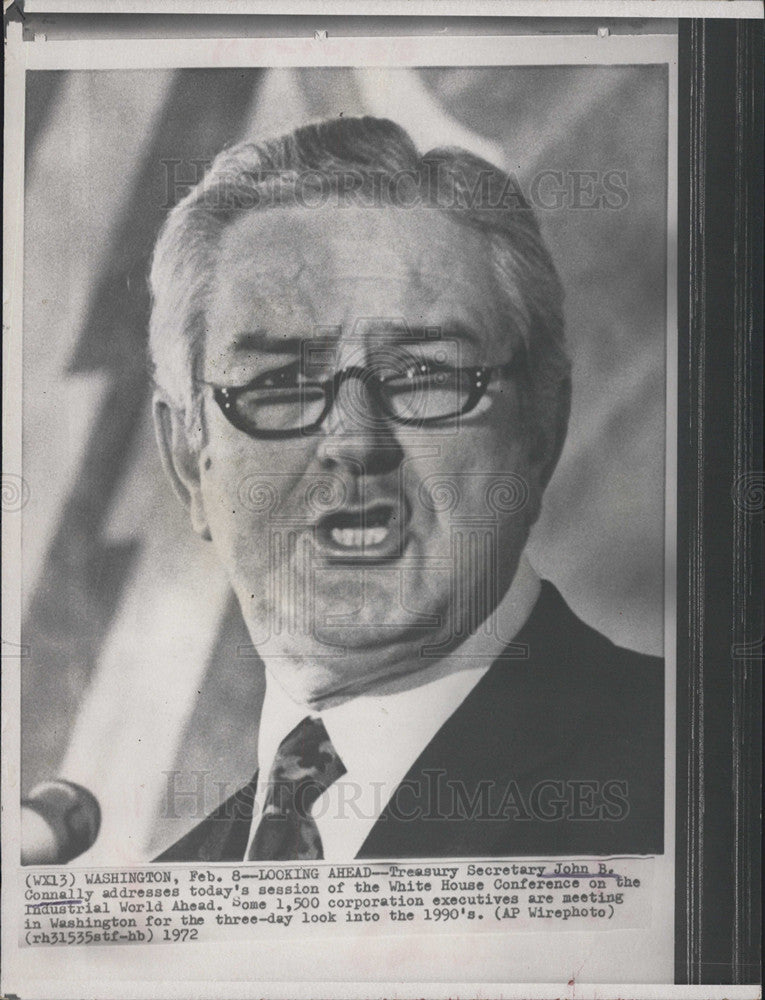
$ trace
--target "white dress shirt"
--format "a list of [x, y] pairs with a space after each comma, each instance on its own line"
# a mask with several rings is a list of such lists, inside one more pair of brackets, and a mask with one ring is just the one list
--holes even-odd
[[511, 586], [491, 616], [450, 655], [417, 673], [417, 685], [411, 686], [412, 675], [386, 684], [319, 712], [295, 702], [285, 693], [266, 661], [266, 690], [258, 738], [259, 775], [246, 859], [260, 819], [270, 773], [280, 743], [307, 714], [321, 719], [347, 772], [318, 798], [311, 811], [320, 833], [325, 860], [346, 861], [354, 858], [393, 794], [417, 758], [482, 677], [525, 622], [537, 600], [541, 581], [523, 555]]

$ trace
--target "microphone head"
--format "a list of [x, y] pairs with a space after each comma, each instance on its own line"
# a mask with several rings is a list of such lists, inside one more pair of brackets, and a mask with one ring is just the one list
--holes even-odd
[[89, 849], [96, 840], [100, 828], [101, 812], [98, 802], [90, 791], [74, 782], [56, 780], [39, 783], [22, 802], [21, 865], [65, 864]]

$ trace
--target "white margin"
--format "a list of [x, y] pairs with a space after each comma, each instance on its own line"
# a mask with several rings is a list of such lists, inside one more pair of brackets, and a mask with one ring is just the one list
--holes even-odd
[[[139, 39], [46, 41], [40, 37], [20, 47], [25, 70], [198, 68], [203, 67], [352, 67], [499, 66], [655, 64], [675, 58], [677, 42], [675, 34], [639, 35], [470, 36], [469, 46], [465, 37], [434, 36], [295, 38]], [[635, 39], [643, 42], [636, 52]]]

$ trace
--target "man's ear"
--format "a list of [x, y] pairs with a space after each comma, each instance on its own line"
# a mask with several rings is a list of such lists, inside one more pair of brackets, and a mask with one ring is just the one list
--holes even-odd
[[158, 390], [153, 398], [153, 415], [156, 438], [163, 467], [178, 498], [189, 514], [193, 530], [204, 539], [210, 540], [211, 536], [201, 490], [199, 448], [189, 439], [182, 413]]

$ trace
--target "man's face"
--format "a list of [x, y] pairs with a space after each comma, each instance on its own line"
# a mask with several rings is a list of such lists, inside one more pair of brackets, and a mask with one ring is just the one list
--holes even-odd
[[[238, 597], [254, 643], [294, 696], [314, 701], [359, 690], [381, 679], [420, 669], [478, 625], [490, 613], [511, 582], [541, 495], [540, 469], [530, 461], [518, 382], [498, 376], [473, 412], [442, 424], [405, 426], [392, 421], [363, 377], [344, 380], [327, 419], [317, 432], [284, 439], [258, 439], [232, 426], [205, 387], [205, 443], [198, 457], [199, 507]], [[260, 383], [298, 401], [303, 382], [323, 381], [350, 366], [397, 372], [506, 364], [521, 347], [520, 335], [508, 325], [485, 237], [432, 209], [282, 208], [245, 214], [222, 234], [208, 304], [203, 379], [217, 386], [238, 387], [273, 372]], [[286, 426], [280, 410], [254, 404], [251, 416], [263, 426]], [[411, 413], [425, 413], [422, 394], [414, 396]]]

